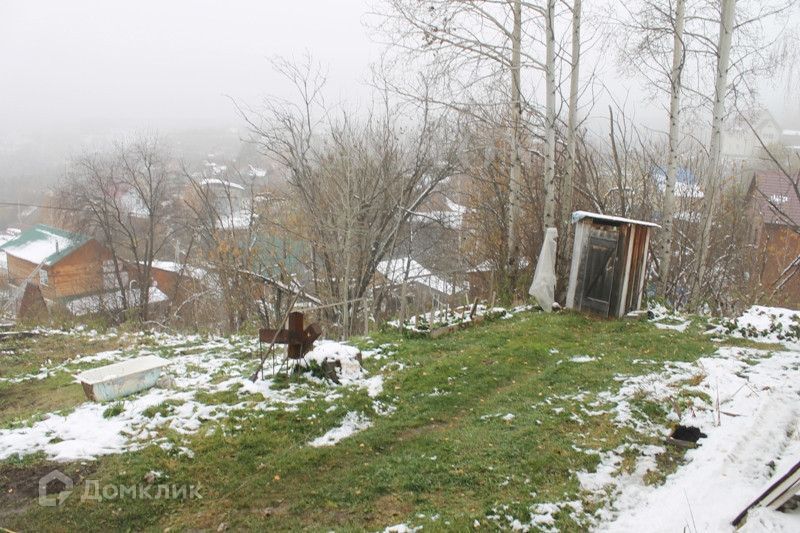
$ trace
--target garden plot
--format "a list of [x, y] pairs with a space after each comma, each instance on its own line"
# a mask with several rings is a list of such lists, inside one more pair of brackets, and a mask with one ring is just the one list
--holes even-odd
[[[42, 451], [50, 460], [61, 461], [94, 459], [102, 455], [125, 452], [153, 444], [191, 455], [191, 450], [182, 446], [181, 435], [189, 435], [201, 430], [205, 423], [224, 420], [235, 413], [246, 413], [251, 416], [262, 416], [273, 411], [295, 411], [302, 404], [319, 398], [332, 404], [350, 392], [376, 397], [382, 392], [382, 375], [369, 376], [359, 365], [357, 348], [325, 340], [306, 357], [310, 361], [335, 360], [341, 367], [341, 385], [310, 375], [289, 380], [271, 377], [274, 369], [268, 365], [263, 374], [268, 378], [251, 383], [248, 377], [255, 367], [257, 341], [241, 338], [220, 338], [202, 339], [196, 336], [156, 335], [154, 347], [125, 351], [115, 350], [73, 359], [43, 370], [33, 376], [16, 376], [19, 380], [34, 379], [45, 380], [62, 373], [74, 374], [81, 370], [144, 355], [158, 355], [171, 361], [167, 371], [172, 379], [164, 380], [165, 388], [156, 387], [114, 402], [103, 403], [85, 402], [68, 412], [52, 412], [19, 427], [0, 430], [0, 460]], [[356, 430], [368, 427], [365, 415], [360, 415]], [[380, 403], [377, 407], [385, 414], [391, 407]], [[337, 441], [348, 436], [340, 431]]]

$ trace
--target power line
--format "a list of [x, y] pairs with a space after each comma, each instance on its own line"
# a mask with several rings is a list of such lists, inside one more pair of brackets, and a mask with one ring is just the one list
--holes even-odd
[[38, 208], [58, 210], [71, 211], [76, 212], [81, 210], [77, 208], [66, 207], [56, 206], [47, 206], [43, 205], [22, 203], [16, 202], [0, 202], [0, 207], [33, 207]]

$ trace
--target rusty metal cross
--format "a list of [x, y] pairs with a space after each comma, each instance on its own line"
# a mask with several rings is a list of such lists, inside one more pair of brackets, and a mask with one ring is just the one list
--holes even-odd
[[288, 345], [287, 352], [288, 359], [300, 359], [312, 349], [314, 341], [321, 335], [322, 331], [321, 326], [317, 323], [313, 323], [304, 329], [304, 316], [302, 312], [291, 312], [288, 318], [288, 328], [279, 330], [263, 328], [259, 329], [259, 338], [261, 342], [284, 344]]

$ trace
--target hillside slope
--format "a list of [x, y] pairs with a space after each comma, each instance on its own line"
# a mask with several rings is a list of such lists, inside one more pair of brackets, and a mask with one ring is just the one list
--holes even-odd
[[[0, 496], [0, 524], [12, 530], [210, 529], [329, 530], [382, 530], [392, 525], [436, 531], [474, 528], [583, 530], [594, 527], [615, 529], [617, 514], [648, 505], [648, 498], [693, 453], [665, 445], [663, 437], [679, 416], [697, 420], [708, 434], [716, 401], [709, 392], [709, 360], [738, 361], [721, 367], [740, 373], [786, 353], [774, 346], [704, 333], [705, 324], [666, 318], [656, 325], [643, 319], [606, 321], [570, 313], [548, 314], [525, 312], [434, 340], [382, 333], [356, 343], [364, 353], [363, 370], [350, 367], [340, 386], [308, 374], [287, 379], [280, 376], [251, 384], [245, 379], [255, 366], [256, 346], [252, 339], [133, 335], [63, 335], [64, 339], [22, 340], [11, 348], [12, 373], [0, 380], [0, 481], [11, 489]], [[76, 370], [143, 353], [154, 353], [173, 360], [174, 388], [153, 389], [109, 406], [84, 403], [70, 376]], [[35, 505], [38, 477], [56, 467], [77, 481], [73, 492], [58, 509]], [[56, 343], [83, 354], [83, 358], [51, 362], [49, 372], [25, 367], [23, 354], [53, 350]], [[331, 342], [318, 349], [350, 361], [356, 351]], [[96, 433], [88, 439], [109, 445], [91, 447], [91, 458], [82, 456], [82, 437]], [[57, 406], [33, 397], [43, 391], [56, 391]], [[754, 472], [752, 486], [770, 479], [767, 472]]]

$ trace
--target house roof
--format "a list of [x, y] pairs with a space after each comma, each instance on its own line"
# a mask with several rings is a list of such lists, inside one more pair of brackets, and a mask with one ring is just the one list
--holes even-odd
[[202, 280], [207, 275], [207, 271], [205, 269], [171, 261], [153, 260], [151, 264], [152, 268], [174, 273], [190, 277], [196, 280]]
[[227, 189], [244, 190], [244, 187], [240, 184], [216, 178], [206, 178], [208, 179], [203, 179], [200, 183], [201, 186], [221, 186]]
[[36, 264], [42, 264], [48, 266], [52, 265], [69, 255], [91, 239], [86, 236], [42, 224], [39, 224], [25, 231], [15, 238], [0, 246], [0, 251], [4, 251], [8, 255]]
[[781, 173], [771, 172], [756, 175], [754, 179], [754, 200], [755, 206], [762, 216], [765, 223], [771, 224], [794, 225], [800, 225], [800, 201], [789, 178]]
[[[676, 183], [697, 184], [699, 180], [695, 174], [689, 169], [678, 165], [676, 172]], [[665, 168], [657, 165], [653, 169], [652, 174], [656, 181], [663, 185], [666, 180], [667, 173]]]
[[[376, 270], [385, 277], [391, 284], [401, 284], [405, 281], [411, 282], [415, 282], [447, 295], [452, 295], [464, 289], [464, 287], [458, 287], [442, 279], [434, 274], [416, 261], [408, 257], [402, 257], [394, 259], [385, 260], [379, 263]], [[408, 269], [408, 275], [406, 278], [406, 269]]]
[[613, 224], [629, 224], [640, 225], [650, 227], [660, 228], [660, 225], [650, 222], [626, 218], [622, 217], [612, 216], [596, 213], [584, 211], [576, 211], [572, 213], [572, 223], [576, 223], [583, 219], [588, 218], [594, 220], [609, 222]]
[[[74, 315], [79, 316], [96, 313], [103, 311], [120, 311], [123, 307], [122, 290], [115, 290], [102, 293], [82, 296], [73, 298], [66, 302], [67, 309]], [[148, 302], [152, 304], [167, 301], [169, 297], [156, 287], [150, 287], [148, 290]], [[128, 303], [134, 305], [138, 305], [140, 301], [141, 293], [140, 289], [125, 289]]]

